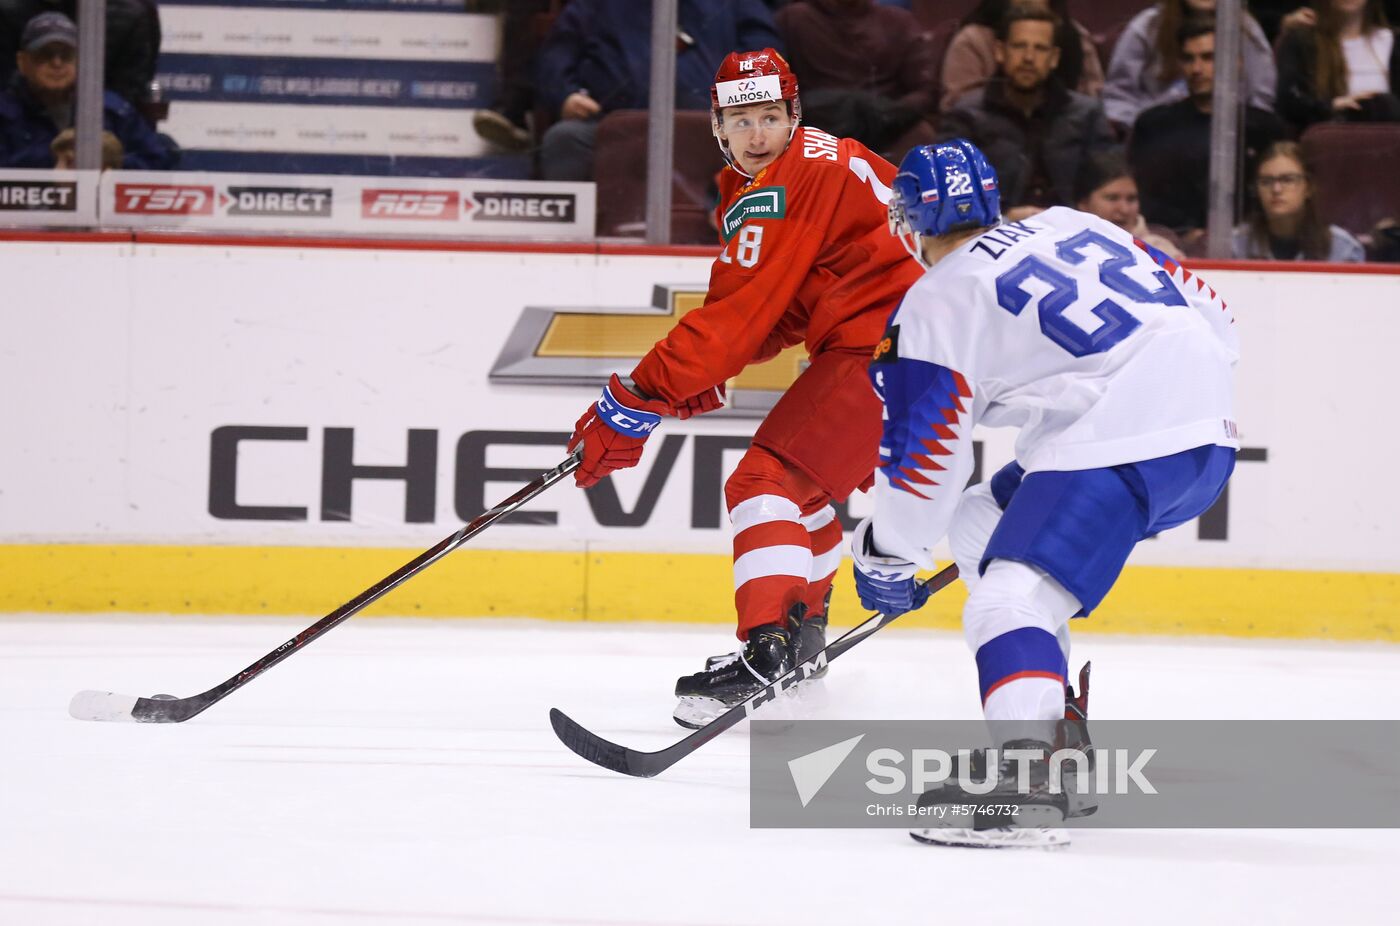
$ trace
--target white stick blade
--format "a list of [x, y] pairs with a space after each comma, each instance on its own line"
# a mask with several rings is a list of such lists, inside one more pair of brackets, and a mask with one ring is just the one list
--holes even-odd
[[93, 721], [117, 721], [134, 722], [133, 710], [138, 700], [137, 697], [85, 689], [74, 696], [69, 707], [69, 715], [78, 720]]

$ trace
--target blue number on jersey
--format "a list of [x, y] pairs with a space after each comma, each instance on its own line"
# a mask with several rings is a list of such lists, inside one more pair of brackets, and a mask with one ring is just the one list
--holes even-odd
[[[1038, 255], [1029, 255], [996, 279], [998, 305], [1017, 316], [1033, 298], [1023, 287], [1029, 279], [1038, 280], [1052, 288], [1039, 302], [1040, 328], [1044, 334], [1076, 358], [1110, 350], [1138, 328], [1141, 322], [1121, 305], [1106, 298], [1091, 310], [1103, 322], [1092, 332], [1086, 331], [1065, 316], [1065, 312], [1079, 299], [1078, 285], [1073, 278], [1057, 270]], [[1153, 275], [1163, 286], [1150, 291], [1123, 272], [1125, 268], [1134, 265], [1134, 255], [1128, 248], [1091, 229], [1086, 229], [1056, 244], [1056, 255], [1071, 266], [1079, 265], [1086, 259], [1082, 251], [1090, 245], [1097, 245], [1111, 256], [1099, 263], [1099, 279], [1109, 289], [1135, 302], [1183, 307], [1186, 302], [1164, 271], [1158, 270]]]

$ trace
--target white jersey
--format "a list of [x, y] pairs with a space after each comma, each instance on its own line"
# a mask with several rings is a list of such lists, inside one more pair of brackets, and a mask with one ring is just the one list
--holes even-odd
[[1020, 427], [1015, 458], [1028, 472], [1098, 468], [1151, 459], [1206, 445], [1239, 446], [1233, 415], [1233, 366], [1239, 355], [1233, 319], [1223, 300], [1202, 280], [1116, 226], [1083, 212], [1058, 206], [1025, 220], [988, 230], [941, 260], [907, 292], [869, 369], [886, 407], [875, 515], [876, 545], [885, 552], [932, 569], [929, 548], [944, 535], [973, 466], [971, 435], [975, 424]]

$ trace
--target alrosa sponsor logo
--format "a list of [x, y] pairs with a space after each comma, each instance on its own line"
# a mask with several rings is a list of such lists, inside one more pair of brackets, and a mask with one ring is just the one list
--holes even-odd
[[765, 101], [782, 101], [781, 81], [778, 77], [770, 75], [720, 82], [715, 86], [719, 107], [727, 107]]
[[362, 217], [400, 220], [453, 221], [459, 218], [458, 194], [453, 191], [376, 189], [362, 190]]
[[214, 190], [212, 186], [117, 183], [115, 190], [115, 211], [120, 214], [166, 215], [211, 215], [214, 208]]

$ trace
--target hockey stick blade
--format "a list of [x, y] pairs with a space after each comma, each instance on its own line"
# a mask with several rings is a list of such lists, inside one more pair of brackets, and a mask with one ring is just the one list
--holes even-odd
[[[643, 752], [618, 745], [600, 737], [583, 727], [556, 708], [550, 710], [550, 724], [562, 743], [580, 757], [603, 768], [633, 777], [648, 778], [655, 777], [780, 695], [900, 616], [875, 614], [830, 644], [825, 649], [752, 695], [746, 700], [721, 714], [708, 724], [665, 749], [653, 752]], [[945, 568], [924, 583], [932, 595], [958, 579], [958, 567], [954, 564]]]
[[143, 698], [92, 690], [80, 691], [70, 702], [69, 713], [75, 719], [89, 721], [153, 723], [181, 723], [199, 714], [281, 662], [442, 558], [577, 469], [580, 461], [579, 453], [575, 452], [553, 469], [541, 475], [508, 498], [482, 514], [315, 623], [288, 640], [236, 675], [203, 693], [185, 698]]
[[86, 689], [76, 694], [70, 703], [69, 710], [70, 716], [79, 720], [109, 722], [165, 723], [179, 723], [196, 715], [216, 700], [203, 695], [180, 699], [152, 699]]

